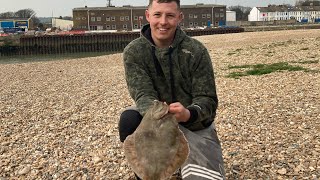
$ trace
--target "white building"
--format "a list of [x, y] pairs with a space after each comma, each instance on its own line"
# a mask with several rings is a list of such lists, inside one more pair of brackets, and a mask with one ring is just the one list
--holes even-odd
[[227, 22], [236, 21], [236, 12], [234, 11], [226, 11], [226, 20]]
[[251, 10], [249, 15], [248, 16], [248, 21], [265, 21], [284, 20], [295, 19], [300, 22], [319, 22], [320, 20], [320, 6], [299, 6], [291, 7], [280, 5], [281, 6], [270, 5], [272, 6], [264, 7], [255, 7]]
[[55, 27], [62, 30], [71, 30], [73, 26], [73, 21], [71, 20], [66, 20], [54, 18], [52, 18], [52, 27]]

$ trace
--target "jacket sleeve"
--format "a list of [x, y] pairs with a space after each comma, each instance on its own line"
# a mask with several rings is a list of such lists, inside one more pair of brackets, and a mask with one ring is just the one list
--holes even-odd
[[192, 97], [193, 97], [191, 105], [187, 107], [191, 113], [191, 116], [189, 120], [186, 125], [190, 125], [201, 122], [205, 120], [211, 119], [213, 121], [215, 117], [218, 104], [218, 100], [216, 92], [214, 73], [211, 59], [207, 50], [205, 47], [203, 47], [197, 59], [192, 68]]
[[135, 102], [139, 112], [143, 117], [145, 114], [147, 109], [152, 105], [153, 101], [158, 99], [157, 94], [153, 87], [152, 81], [147, 71], [146, 66], [143, 62], [142, 58], [146, 58], [144, 57], [139, 57], [133, 47], [127, 47], [124, 51], [123, 56], [125, 71], [125, 75], [126, 81], [130, 96], [132, 97]]

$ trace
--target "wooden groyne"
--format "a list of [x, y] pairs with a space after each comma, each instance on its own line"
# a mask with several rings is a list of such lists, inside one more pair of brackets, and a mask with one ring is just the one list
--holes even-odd
[[20, 40], [20, 55], [51, 54], [77, 53], [86, 52], [117, 52], [121, 50], [131, 41], [140, 35], [136, 33], [105, 33], [103, 34], [95, 34], [73, 35], [57, 35], [34, 37], [22, 37]]
[[[25, 55], [60, 54], [71, 53], [94, 52], [105, 52], [109, 53], [116, 52], [121, 52], [125, 47], [129, 43], [140, 36], [140, 32], [118, 32], [114, 33], [92, 33], [64, 35], [55, 35], [33, 36], [20, 36], [19, 46], [12, 47], [8, 46], [0, 46], [0, 56]], [[184, 30], [190, 36], [196, 36], [217, 34], [234, 33], [244, 32], [244, 28], [233, 28], [216, 28], [204, 29]]]

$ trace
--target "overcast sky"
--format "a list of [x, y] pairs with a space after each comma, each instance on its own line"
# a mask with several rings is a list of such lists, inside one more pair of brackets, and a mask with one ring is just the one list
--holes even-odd
[[[49, 17], [54, 16], [52, 17], [65, 16], [72, 16], [72, 9], [76, 7], [83, 7], [86, 5], [89, 7], [103, 7], [107, 5], [107, 0], [0, 0], [0, 13], [7, 12], [9, 11], [14, 12], [21, 9], [32, 8], [36, 13], [36, 17]], [[266, 6], [269, 4], [294, 4], [297, 0], [181, 0], [181, 5], [187, 5], [199, 3], [212, 4], [220, 4], [230, 6], [238, 5], [245, 6], [253, 7], [258, 6]], [[116, 6], [131, 5], [136, 6], [141, 5], [139, 6], [144, 6], [148, 4], [148, 0], [111, 0], [111, 4]]]

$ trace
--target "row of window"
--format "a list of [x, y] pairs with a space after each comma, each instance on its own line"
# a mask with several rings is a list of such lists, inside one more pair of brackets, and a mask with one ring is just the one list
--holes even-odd
[[[96, 22], [102, 21], [102, 18], [100, 17], [94, 17], [94, 16], [89, 19], [93, 22], [94, 22], [98, 21]], [[130, 21], [130, 16], [120, 16], [120, 21]], [[104, 20], [109, 21], [116, 21], [116, 17], [114, 16], [109, 16]], [[144, 16], [134, 16], [134, 19], [132, 20], [138, 21], [136, 20], [140, 20], [140, 21], [144, 19]], [[189, 18], [191, 19], [195, 19], [199, 17], [198, 16], [197, 14], [189, 14]], [[215, 13], [215, 17], [223, 17], [225, 16], [224, 13]], [[211, 18], [211, 14], [202, 14], [202, 18]], [[76, 20], [85, 20], [88, 18], [84, 17], [77, 17]]]
[[[96, 25], [98, 26], [90, 26], [90, 30], [103, 30], [104, 28], [104, 26], [100, 25]], [[107, 30], [117, 30], [117, 25], [113, 24], [115, 25], [106, 25], [105, 28]], [[196, 27], [200, 25], [198, 22], [189, 22], [189, 27]], [[134, 24], [134, 29], [138, 29], [143, 27], [142, 26], [145, 24]], [[128, 29], [128, 25], [127, 24], [123, 24], [122, 26], [122, 30], [123, 28], [124, 30]], [[208, 22], [201, 22], [201, 26], [207, 26], [208, 24]], [[86, 26], [79, 26], [78, 28], [86, 29], [88, 27]], [[185, 27], [185, 24], [183, 23], [178, 24], [182, 27]]]
[[[196, 14], [189, 14], [189, 18], [191, 19], [194, 18], [194, 19], [198, 18], [198, 15]], [[211, 18], [211, 14], [202, 14], [202, 16], [200, 17], [205, 18]], [[215, 17], [224, 17], [224, 13], [215, 13]]]
[[291, 18], [285, 17], [278, 17], [276, 18], [263, 18], [263, 21], [267, 21], [271, 19], [274, 20], [288, 20]]
[[[291, 17], [291, 18], [285, 17], [278, 17], [272, 18], [268, 17], [270, 18], [263, 18], [263, 21], [274, 20], [288, 20], [292, 18], [294, 18], [297, 20], [299, 20], [299, 21], [303, 19], [307, 19], [309, 18], [301, 17]], [[320, 19], [320, 16], [316, 17], [313, 19]]]
[[263, 13], [264, 16], [287, 16], [288, 14], [291, 15], [298, 15], [309, 14], [313, 15], [320, 14], [320, 11], [312, 11], [314, 12], [309, 13], [311, 12], [289, 12], [291, 13], [285, 12], [277, 12]]
[[[104, 26], [100, 25], [96, 25], [98, 26], [90, 26], [90, 30], [103, 30], [104, 28]], [[105, 26], [106, 30], [115, 30], [117, 29], [117, 25], [107, 25]], [[142, 27], [143, 25], [144, 24], [137, 25], [139, 24], [134, 24], [134, 29], [138, 29]], [[128, 29], [128, 25], [127, 24], [123, 24], [122, 27], [124, 29]], [[86, 26], [79, 26], [79, 28], [84, 28], [85, 30]]]
[[[120, 21], [129, 21], [130, 19], [130, 17], [128, 16], [120, 16]], [[115, 21], [116, 19], [116, 17], [114, 16], [108, 16], [107, 18], [106, 16], [106, 21]], [[100, 17], [91, 17], [90, 20], [94, 22], [96, 21], [100, 21], [103, 19]], [[143, 20], [143, 16], [134, 16], [134, 20]], [[76, 20], [85, 20], [88, 18], [84, 17], [77, 17]]]
[[[189, 27], [195, 27], [199, 26], [199, 23], [197, 22], [189, 22]], [[201, 22], [201, 26], [207, 26], [208, 24], [208, 22]], [[181, 27], [184, 27], [185, 25], [183, 22], [179, 24]]]

